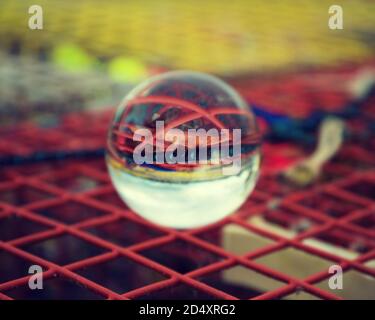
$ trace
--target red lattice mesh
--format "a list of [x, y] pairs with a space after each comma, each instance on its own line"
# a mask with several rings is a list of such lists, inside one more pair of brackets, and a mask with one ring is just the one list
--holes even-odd
[[[102, 158], [54, 161], [2, 168], [0, 174], [0, 299], [260, 299], [282, 299], [302, 292], [308, 298], [336, 299], [345, 298], [340, 292], [330, 292], [326, 285], [329, 265], [340, 264], [350, 279], [364, 279], [370, 290], [374, 289], [375, 269], [375, 174], [374, 140], [371, 136], [363, 143], [347, 143], [331, 163], [325, 166], [323, 176], [312, 188], [298, 189], [278, 179], [272, 167], [273, 149], [293, 156], [299, 146], [285, 143], [280, 150], [269, 145], [264, 148], [264, 168], [256, 189], [244, 205], [236, 213], [213, 225], [195, 230], [178, 231], [152, 225], [129, 210], [119, 198], [112, 187]], [[76, 114], [63, 118], [59, 127], [50, 129], [35, 128], [32, 124], [26, 124], [0, 134], [0, 155], [25, 155], [36, 150], [73, 150], [103, 147], [111, 111], [106, 114]], [[285, 76], [284, 100], [293, 96], [296, 103], [288, 105], [288, 113], [301, 113], [301, 103], [306, 100], [301, 92], [302, 83], [296, 84], [293, 74], [291, 82]], [[31, 291], [28, 287], [28, 267], [36, 263], [44, 268], [44, 290]], [[320, 96], [314, 92], [314, 104], [321, 98], [326, 109], [337, 104], [336, 96], [327, 92]], [[375, 103], [366, 108], [367, 117], [374, 117]], [[285, 259], [298, 268], [297, 272], [292, 272]], [[262, 93], [254, 87], [254, 100]], [[251, 92], [251, 81], [245, 92]], [[245, 279], [240, 286], [238, 278]]]

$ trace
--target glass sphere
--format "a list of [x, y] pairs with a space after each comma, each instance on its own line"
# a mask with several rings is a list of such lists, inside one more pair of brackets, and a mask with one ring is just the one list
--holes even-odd
[[240, 207], [254, 188], [258, 176], [260, 160], [260, 136], [252, 110], [232, 87], [214, 76], [196, 72], [174, 71], [155, 76], [143, 82], [129, 93], [120, 104], [110, 127], [108, 137], [106, 161], [112, 181], [118, 193], [131, 209], [146, 219], [160, 225], [181, 229], [200, 227], [220, 220]]

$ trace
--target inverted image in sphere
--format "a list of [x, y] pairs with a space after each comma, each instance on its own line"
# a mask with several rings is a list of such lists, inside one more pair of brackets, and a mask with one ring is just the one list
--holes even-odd
[[243, 203], [254, 188], [258, 176], [260, 157], [259, 152], [260, 136], [252, 110], [234, 89], [218, 78], [202, 73], [183, 71], [175, 71], [153, 77], [143, 82], [127, 95], [118, 108], [108, 133], [107, 154], [106, 159], [112, 181], [118, 193], [131, 209], [146, 219], [160, 225], [177, 228], [192, 228], [206, 225], [218, 221], [234, 211]]

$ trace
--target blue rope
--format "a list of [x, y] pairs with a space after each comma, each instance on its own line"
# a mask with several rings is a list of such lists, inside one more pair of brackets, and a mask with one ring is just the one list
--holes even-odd
[[[366, 101], [375, 95], [375, 86], [372, 86], [366, 95], [358, 99], [353, 100], [344, 106], [337, 112], [327, 112], [319, 109], [312, 112], [308, 118], [302, 119], [294, 118], [278, 113], [274, 113], [267, 111], [267, 108], [252, 104], [254, 113], [268, 124], [270, 130], [266, 138], [273, 141], [289, 141], [291, 140], [300, 143], [309, 145], [315, 143], [315, 139], [314, 132], [321, 122], [327, 117], [332, 116], [344, 119], [352, 119], [358, 117], [362, 114], [362, 108]], [[371, 122], [367, 123], [369, 131], [374, 131], [375, 124]]]

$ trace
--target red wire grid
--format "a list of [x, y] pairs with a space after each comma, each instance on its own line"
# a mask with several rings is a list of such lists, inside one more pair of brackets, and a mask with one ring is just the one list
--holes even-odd
[[[287, 250], [294, 250], [341, 266], [346, 273], [352, 270], [375, 279], [375, 269], [367, 263], [375, 259], [375, 174], [374, 137], [361, 141], [348, 142], [331, 162], [325, 166], [322, 176], [312, 187], [298, 188], [280, 180], [271, 165], [275, 150], [279, 154], [292, 155], [301, 147], [289, 143], [278, 149], [269, 145], [263, 149], [266, 166], [254, 191], [244, 205], [235, 213], [215, 224], [197, 229], [180, 231], [151, 224], [132, 212], [118, 197], [110, 182], [103, 159], [65, 160], [7, 167], [0, 170], [0, 299], [231, 299], [281, 299], [293, 293], [303, 291], [322, 299], [343, 299], [340, 295], [322, 289], [318, 284], [329, 277], [328, 269], [318, 270], [301, 278], [266, 264], [264, 259]], [[112, 111], [104, 114], [82, 113], [65, 116], [57, 128], [38, 128], [30, 123], [21, 125], [14, 130], [2, 132], [0, 136], [0, 153], [24, 155], [41, 148], [53, 150], [103, 147]], [[239, 253], [226, 250], [222, 245], [223, 229], [230, 225], [238, 226], [265, 240], [268, 244]], [[278, 282], [277, 288], [263, 292], [253, 288], [231, 285], [223, 281], [222, 272], [239, 267]], [[305, 239], [317, 239], [341, 248], [345, 248], [359, 254], [355, 259], [344, 258], [335, 251], [329, 252], [309, 245]], [[296, 236], [289, 238], [252, 224], [250, 219], [259, 216], [281, 227], [296, 231]], [[302, 102], [301, 85], [289, 84], [287, 74], [283, 82], [287, 90], [283, 91], [284, 96], [290, 95], [299, 102], [287, 106], [290, 113], [300, 110]], [[35, 263], [43, 268], [44, 290], [30, 290], [28, 268]], [[335, 107], [337, 100], [328, 91], [315, 93], [316, 102], [320, 95], [325, 105]], [[366, 117], [375, 116], [375, 104], [373, 100], [365, 110]], [[360, 128], [362, 121], [350, 123], [352, 129]], [[243, 93], [251, 92], [251, 83]]]

